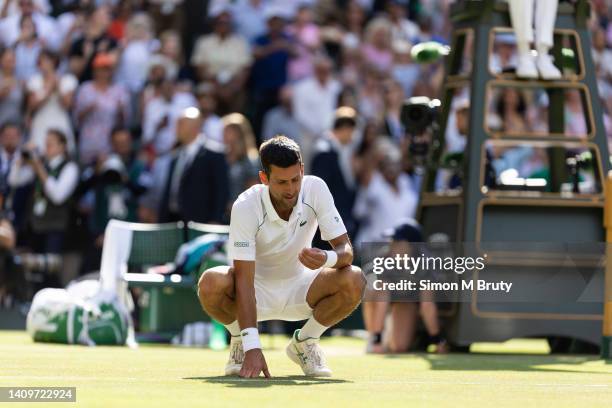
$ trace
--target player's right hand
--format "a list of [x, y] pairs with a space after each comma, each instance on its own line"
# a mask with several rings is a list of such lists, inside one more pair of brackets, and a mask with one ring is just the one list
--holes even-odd
[[253, 349], [246, 352], [245, 355], [240, 373], [239, 372], [240, 377], [247, 378], [258, 378], [262, 370], [265, 378], [271, 378], [264, 356], [261, 349]]

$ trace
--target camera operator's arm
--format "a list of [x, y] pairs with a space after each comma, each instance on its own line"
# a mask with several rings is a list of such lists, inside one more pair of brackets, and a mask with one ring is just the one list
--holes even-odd
[[50, 176], [41, 161], [37, 156], [33, 156], [32, 161], [32, 166], [36, 175], [43, 185], [45, 194], [54, 204], [58, 205], [64, 203], [72, 194], [75, 190], [78, 183], [79, 173], [77, 165], [72, 162], [66, 164], [57, 178]]
[[22, 157], [17, 157], [13, 162], [9, 173], [8, 180], [8, 184], [12, 187], [21, 187], [26, 185], [32, 182], [35, 178], [35, 174], [31, 166], [30, 167], [26, 161], [25, 163]]

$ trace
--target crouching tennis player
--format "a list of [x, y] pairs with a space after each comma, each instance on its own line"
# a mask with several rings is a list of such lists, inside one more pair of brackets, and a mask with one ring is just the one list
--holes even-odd
[[[231, 335], [230, 356], [225, 369], [226, 375], [237, 375], [248, 378], [259, 377], [262, 372], [266, 377], [270, 377], [257, 330], [257, 322], [266, 320], [307, 321], [301, 329], [296, 330], [286, 350], [288, 357], [302, 368], [306, 376], [331, 376], [331, 371], [327, 364], [319, 344], [319, 339], [326, 329], [348, 316], [360, 303], [366, 282], [360, 269], [352, 265], [353, 250], [343, 222], [334, 204], [333, 197], [324, 181], [314, 176], [304, 176], [304, 167], [298, 145], [288, 137], [278, 136], [263, 143], [260, 149], [260, 157], [263, 169], [259, 174], [262, 184], [254, 185], [239, 196], [232, 206], [228, 247], [229, 257], [234, 265], [211, 268], [203, 273], [198, 284], [198, 295], [203, 309], [211, 316], [225, 325]], [[318, 225], [323, 239], [328, 241], [334, 250], [328, 251], [310, 247]]]

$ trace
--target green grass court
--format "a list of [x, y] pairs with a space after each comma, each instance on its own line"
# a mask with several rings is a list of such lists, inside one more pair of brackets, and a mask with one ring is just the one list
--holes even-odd
[[[331, 379], [309, 379], [300, 375], [302, 371], [284, 355], [285, 337], [263, 338], [267, 360], [273, 380], [246, 380], [221, 376], [227, 356], [227, 351], [143, 345], [135, 351], [124, 347], [87, 347], [32, 343], [25, 332], [0, 332], [0, 386], [77, 386], [77, 403], [53, 403], [53, 407], [69, 406], [90, 407], [243, 407], [276, 406], [299, 407], [303, 406], [366, 407], [408, 406], [489, 407], [610, 407], [612, 403], [612, 364], [604, 362], [596, 356], [546, 356], [547, 346], [541, 340], [515, 340], [502, 344], [478, 344], [472, 347], [475, 353], [442, 356], [423, 354], [388, 356], [365, 355], [363, 342], [355, 339], [341, 338], [324, 339], [322, 343], [334, 375]], [[41, 403], [0, 403], [0, 406], [41, 407]]]

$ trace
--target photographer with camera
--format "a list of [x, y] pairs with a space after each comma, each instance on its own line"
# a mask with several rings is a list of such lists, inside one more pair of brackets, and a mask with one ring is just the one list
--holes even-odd
[[69, 223], [71, 210], [70, 204], [72, 195], [77, 185], [79, 177], [78, 165], [67, 156], [67, 139], [64, 133], [58, 130], [49, 130], [47, 134], [45, 154], [41, 157], [32, 144], [25, 145], [20, 156], [14, 162], [8, 178], [9, 186], [14, 187], [20, 187], [34, 182], [33, 191], [29, 201], [27, 219], [27, 229], [32, 235], [32, 248], [35, 252], [57, 254], [62, 253], [65, 231]]

